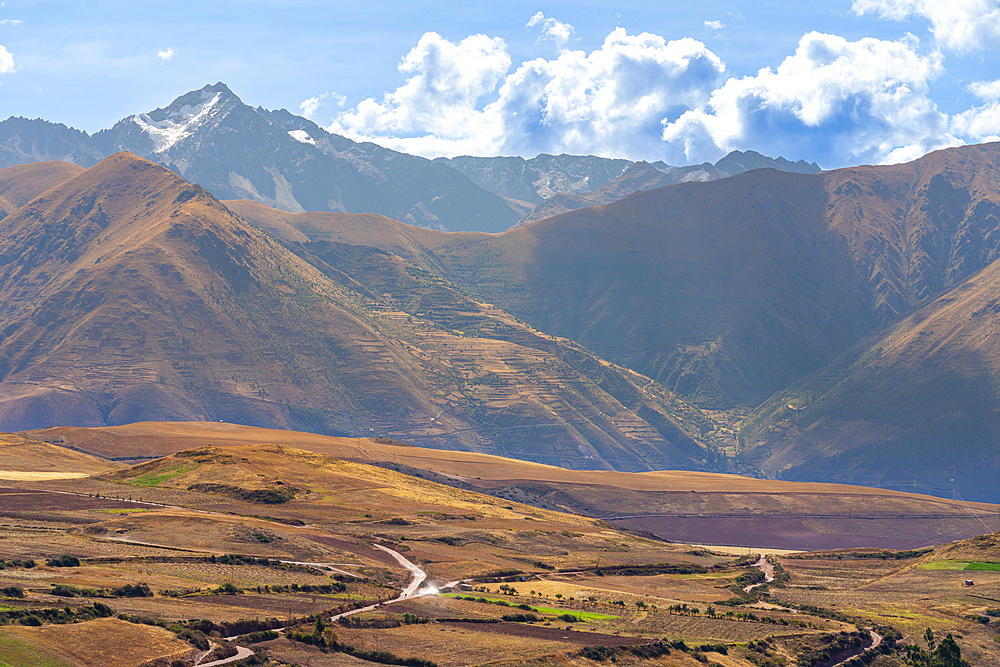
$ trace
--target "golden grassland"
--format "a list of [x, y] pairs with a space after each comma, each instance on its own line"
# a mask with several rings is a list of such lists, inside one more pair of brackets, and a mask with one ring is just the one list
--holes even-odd
[[78, 624], [45, 626], [36, 628], [20, 627], [11, 627], [0, 629], [7, 637], [25, 642], [57, 656], [65, 656], [66, 664], [87, 667], [130, 667], [155, 658], [183, 658], [192, 653], [192, 647], [164, 629], [128, 623], [117, 619], [100, 619]]

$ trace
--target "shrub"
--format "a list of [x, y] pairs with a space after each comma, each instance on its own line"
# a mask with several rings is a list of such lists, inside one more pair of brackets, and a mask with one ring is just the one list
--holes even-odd
[[46, 565], [54, 567], [77, 567], [81, 564], [78, 558], [69, 554], [63, 554], [58, 557], [50, 559], [46, 561]]

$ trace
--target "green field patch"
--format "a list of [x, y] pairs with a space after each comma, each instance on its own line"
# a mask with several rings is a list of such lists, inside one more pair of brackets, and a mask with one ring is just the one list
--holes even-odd
[[162, 470], [142, 475], [128, 483], [134, 486], [149, 487], [154, 487], [197, 468], [197, 464], [186, 464], [178, 462], [170, 465]]
[[963, 570], [982, 571], [1000, 571], [1000, 563], [986, 562], [970, 562]]
[[582, 621], [593, 620], [604, 620], [621, 618], [619, 616], [583, 611], [568, 609], [557, 609], [545, 607], [532, 607], [533, 610], [538, 612], [558, 615], [569, 614], [578, 618]]
[[0, 635], [0, 667], [72, 667], [73, 663], [67, 661], [38, 646], [16, 637]]
[[915, 568], [919, 570], [965, 570], [970, 563], [966, 561], [941, 560], [943, 561], [935, 561], [916, 565]]
[[[528, 605], [531, 611], [541, 613], [558, 615], [569, 614], [578, 617], [581, 621], [594, 620], [603, 620], [620, 618], [619, 616], [583, 611], [568, 609], [560, 609]], [[464, 599], [473, 598], [477, 600], [481, 599], [491, 603], [497, 604], [514, 608], [519, 608], [519, 606], [501, 598], [495, 598], [476, 594], [462, 593], [442, 593], [441, 596], [455, 599], [460, 598]]]
[[910, 609], [888, 606], [881, 606], [876, 609], [860, 608], [846, 608], [839, 610], [849, 615], [869, 619], [884, 624], [894, 626], [908, 632], [916, 632], [927, 627], [937, 630], [946, 627], [947, 623], [940, 618], [921, 613]]

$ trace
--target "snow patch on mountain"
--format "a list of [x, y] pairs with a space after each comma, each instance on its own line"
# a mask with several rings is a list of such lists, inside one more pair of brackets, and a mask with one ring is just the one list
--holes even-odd
[[212, 94], [207, 91], [201, 91], [202, 103], [195, 105], [184, 105], [178, 110], [169, 112], [164, 120], [156, 121], [146, 114], [135, 115], [131, 118], [154, 143], [154, 153], [163, 153], [180, 141], [194, 133], [197, 128], [211, 116], [211, 112], [221, 97], [221, 93]]
[[311, 137], [305, 130], [292, 130], [287, 132], [293, 139], [299, 142], [315, 146], [317, 141]]

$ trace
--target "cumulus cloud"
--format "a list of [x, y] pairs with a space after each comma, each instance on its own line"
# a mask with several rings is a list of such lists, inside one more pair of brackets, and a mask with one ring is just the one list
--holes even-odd
[[494, 142], [499, 128], [491, 127], [486, 115], [479, 107], [480, 99], [495, 91], [511, 64], [504, 40], [479, 34], [468, 37], [455, 44], [432, 31], [423, 35], [416, 46], [403, 58], [397, 69], [409, 76], [405, 84], [394, 91], [384, 95], [381, 101], [368, 98], [349, 110], [338, 115], [329, 130], [360, 139], [370, 139], [404, 150], [433, 155], [477, 150]]
[[982, 99], [987, 100], [1000, 99], [1000, 80], [984, 81], [970, 83], [968, 88], [973, 94]]
[[714, 20], [710, 21], [705, 21], [703, 25], [707, 28], [718, 31], [725, 27], [725, 24], [718, 20]]
[[915, 16], [923, 17], [930, 22], [932, 33], [938, 42], [949, 48], [961, 51], [1000, 49], [1000, 0], [854, 0], [852, 10], [859, 15], [873, 13], [890, 20], [903, 21]]
[[[435, 33], [426, 33], [398, 65], [406, 83], [379, 98], [369, 98], [337, 114], [328, 130], [356, 139], [426, 156], [483, 155], [591, 154], [683, 164], [716, 160], [732, 150], [755, 150], [792, 159], [804, 158], [830, 168], [859, 163], [889, 163], [914, 159], [927, 152], [971, 140], [988, 140], [999, 132], [1000, 81], [976, 82], [968, 88], [987, 103], [950, 118], [931, 101], [931, 85], [944, 69], [942, 52], [921, 53], [919, 40], [911, 35], [896, 41], [866, 38], [855, 41], [814, 31], [801, 37], [794, 54], [752, 76], [726, 78], [725, 64], [702, 42], [689, 38], [670, 41], [650, 33], [631, 35], [618, 27], [594, 51], [566, 50], [551, 58], [537, 58], [513, 67], [503, 40], [476, 34], [454, 43]], [[302, 112], [311, 117], [326, 98], [321, 96], [303, 101]], [[547, 19], [537, 14], [536, 26]]]
[[306, 99], [300, 104], [300, 108], [304, 117], [311, 120], [315, 115], [317, 111], [321, 106], [325, 105], [328, 100], [333, 100], [339, 107], [343, 107], [346, 103], [346, 97], [335, 93], [325, 93]]
[[[476, 35], [454, 45], [435, 33], [427, 33], [401, 63], [399, 70], [412, 75], [405, 84], [379, 101], [369, 98], [336, 118], [329, 130], [424, 155], [489, 154], [536, 154], [542, 152], [571, 152], [648, 158], [657, 151], [663, 119], [672, 120], [706, 102], [725, 71], [722, 61], [700, 42], [688, 38], [669, 42], [653, 34], [628, 35], [624, 29], [615, 29], [594, 52], [565, 51], [553, 59], [538, 58], [524, 63], [507, 76], [510, 63], [503, 40]], [[479, 102], [489, 94], [490, 101]]]
[[157, 57], [161, 59], [161, 64], [173, 58], [176, 53], [176, 51], [171, 47], [164, 50], [159, 50], [157, 53]]
[[22, 21], [17, 19], [4, 19], [0, 21], [0, 25], [7, 26], [17, 26], [22, 24]]
[[539, 39], [546, 39], [552, 41], [558, 50], [565, 50], [568, 44], [575, 35], [575, 29], [572, 25], [561, 22], [553, 18], [546, 18], [540, 10], [529, 20], [525, 27], [531, 28], [541, 24], [542, 28], [542, 37]]
[[730, 150], [760, 147], [789, 156], [808, 156], [829, 167], [860, 162], [896, 162], [914, 158], [930, 150], [958, 143], [947, 131], [947, 118], [928, 97], [929, 84], [942, 70], [940, 56], [920, 56], [914, 51], [915, 38], [896, 42], [867, 38], [852, 42], [838, 36], [814, 32], [803, 36], [795, 52], [775, 69], [762, 68], [756, 76], [730, 79], [714, 93], [706, 106], [687, 112], [676, 121], [664, 123], [663, 140], [681, 146], [690, 160], [722, 155]]
[[[951, 129], [955, 134], [966, 137], [976, 142], [991, 142], [1000, 141], [1000, 100], [995, 99], [982, 106], [972, 108], [957, 115], [952, 118]], [[996, 97], [1000, 98], [1000, 91], [996, 91]]]
[[606, 155], [648, 155], [657, 142], [661, 120], [675, 118], [705, 102], [725, 71], [723, 62], [701, 42], [688, 38], [668, 42], [660, 36], [647, 33], [631, 36], [619, 27], [608, 35], [601, 47], [588, 54], [581, 51], [566, 52], [553, 60], [538, 59], [523, 63], [503, 84], [495, 108], [506, 132], [503, 150], [517, 153], [548, 152], [596, 153]]
[[0, 45], [0, 74], [4, 74], [13, 72], [15, 68], [13, 57], [12, 55], [4, 46]]

